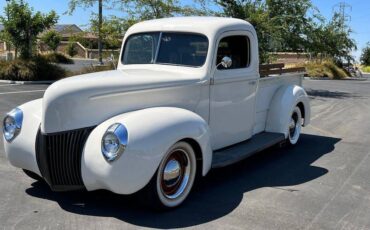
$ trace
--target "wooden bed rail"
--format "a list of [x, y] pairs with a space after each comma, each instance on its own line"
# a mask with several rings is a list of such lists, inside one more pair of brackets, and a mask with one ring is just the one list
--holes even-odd
[[265, 77], [271, 75], [281, 75], [285, 73], [305, 73], [306, 71], [305, 67], [283, 68], [285, 67], [285, 64], [283, 63], [277, 63], [273, 64], [267, 64], [261, 65], [259, 66], [260, 70], [260, 75], [261, 77]]

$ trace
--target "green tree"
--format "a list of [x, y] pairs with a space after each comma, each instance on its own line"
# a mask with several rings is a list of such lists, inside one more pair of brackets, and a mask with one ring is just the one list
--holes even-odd
[[361, 57], [360, 58], [361, 64], [368, 66], [370, 66], [370, 42], [368, 42], [366, 46], [362, 51]]
[[42, 42], [48, 46], [48, 48], [54, 52], [56, 52], [57, 49], [62, 39], [61, 35], [56, 31], [54, 30], [50, 30], [46, 32], [40, 38]]
[[11, 0], [9, 4], [5, 8], [5, 13], [10, 18], [1, 16], [0, 21], [4, 26], [4, 30], [3, 32], [14, 47], [16, 47], [16, 51], [20, 50], [20, 57], [23, 59], [28, 59], [32, 57], [36, 43], [37, 37], [40, 33], [56, 24], [58, 17], [55, 11], [51, 11], [51, 12], [47, 14], [43, 14], [39, 12], [34, 13], [33, 9], [29, 7], [29, 5], [22, 0]]
[[317, 9], [312, 4], [311, 0], [266, 0], [266, 5], [267, 3], [269, 17], [272, 21], [275, 28], [278, 29], [278, 34], [274, 35], [279, 37], [280, 47], [279, 46], [280, 51], [289, 51], [291, 52], [304, 51], [307, 46], [307, 41], [309, 36], [311, 36], [312, 28], [313, 30], [315, 20], [322, 20], [322, 18], [319, 14]]
[[[182, 4], [181, 0], [136, 0], [132, 1], [128, 0], [103, 0], [104, 8], [109, 9], [118, 9], [127, 16], [121, 18], [121, 22], [124, 28], [126, 29], [135, 23], [140, 21], [152, 19], [159, 18], [183, 15], [183, 16], [196, 15], [212, 15], [215, 13], [208, 7], [211, 1], [207, 0], [198, 0], [192, 1], [192, 5]], [[97, 4], [97, 0], [69, 0], [69, 8], [67, 12], [68, 14], [72, 14], [77, 7], [88, 8], [93, 7]]]
[[255, 28], [257, 32], [259, 42], [260, 60], [261, 63], [268, 62], [270, 58], [270, 51], [308, 52], [314, 57], [329, 57], [333, 59], [338, 63], [342, 63], [344, 59], [347, 60], [352, 58], [350, 55], [351, 51], [356, 48], [356, 43], [350, 36], [352, 31], [338, 13], [335, 13], [332, 19], [327, 23], [310, 0], [218, 0], [217, 3], [222, 7], [224, 15], [243, 19], [249, 21]]
[[[128, 0], [103, 0], [105, 8], [110, 9], [120, 9], [124, 13], [128, 14], [127, 18], [133, 17], [136, 19], [146, 20], [149, 19], [166, 17], [178, 15], [207, 15], [215, 13], [208, 9], [208, 5], [210, 1], [206, 0], [194, 0], [192, 5], [184, 5], [181, 1], [177, 0], [136, 0], [132, 1]], [[98, 1], [96, 0], [69, 0], [69, 8], [67, 12], [68, 14], [72, 14], [77, 7], [87, 8], [95, 6]]]
[[[135, 19], [139, 21], [152, 19], [159, 18], [170, 17], [178, 15], [203, 15], [208, 13], [203, 10], [194, 6], [184, 5], [178, 0], [155, 0], [157, 1], [149, 0], [137, 0], [133, 1], [127, 0], [120, 1], [120, 6], [121, 10], [125, 11], [130, 17]], [[201, 4], [205, 2], [201, 1]], [[200, 1], [193, 1], [196, 2]]]
[[312, 23], [308, 35], [307, 43], [305, 45], [305, 51], [309, 52], [314, 58], [318, 58], [321, 60], [324, 58], [328, 58], [333, 59], [337, 63], [341, 64], [345, 61], [350, 61], [354, 59], [351, 55], [352, 50], [357, 50], [356, 42], [351, 38], [352, 31], [349, 26], [344, 24], [341, 14], [335, 12], [333, 16], [328, 22], [322, 21], [319, 23]]
[[324, 26], [324, 33], [323, 31], [324, 36], [322, 40], [323, 45], [322, 52], [328, 56], [334, 59], [337, 63], [341, 64], [345, 61], [352, 61], [353, 57], [351, 56], [351, 52], [357, 49], [355, 40], [350, 37], [352, 31], [350, 27], [346, 25], [343, 19], [341, 14], [336, 12], [331, 19], [328, 24]]
[[[111, 16], [109, 17], [104, 17], [101, 30], [102, 36], [102, 41], [106, 49], [116, 49], [120, 47], [122, 40], [122, 38], [124, 34], [127, 29], [124, 23], [121, 22], [124, 20], [115, 16]], [[99, 30], [99, 23], [98, 16], [94, 14], [93, 14], [90, 20], [90, 31], [95, 34], [98, 34]]]
[[260, 62], [263, 63], [269, 62], [271, 58], [270, 52], [273, 51], [273, 44], [279, 43], [279, 39], [277, 35], [278, 30], [274, 23], [270, 18], [268, 8], [266, 4], [263, 0], [240, 0], [236, 1], [232, 0], [219, 0], [218, 3], [223, 9], [223, 12], [225, 16], [243, 19], [248, 21], [255, 27], [257, 34], [259, 42], [259, 54]]

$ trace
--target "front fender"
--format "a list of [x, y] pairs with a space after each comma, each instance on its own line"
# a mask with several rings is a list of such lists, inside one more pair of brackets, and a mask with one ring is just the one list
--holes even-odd
[[35, 173], [41, 175], [37, 164], [36, 157], [35, 143], [36, 141], [38, 131], [41, 123], [42, 99], [36, 99], [38, 100], [31, 101], [20, 106], [18, 108], [22, 110], [23, 114], [23, 122], [21, 131], [17, 137], [10, 143], [9, 143], [3, 138], [4, 147], [6, 156], [11, 165], [19, 168], [26, 169]]
[[[181, 140], [186, 138], [190, 138], [196, 141], [201, 148], [203, 159], [203, 176], [207, 173], [211, 167], [212, 153], [210, 144], [209, 129], [207, 124], [201, 117], [190, 111], [178, 108], [161, 107], [140, 110], [123, 114], [112, 118], [104, 122], [93, 130], [86, 142], [82, 157], [82, 177], [85, 185], [88, 190], [106, 189], [119, 194], [131, 194], [140, 190], [148, 183], [155, 173], [164, 155], [172, 145]], [[106, 161], [101, 152], [101, 141], [104, 134], [108, 127], [115, 123], [120, 123], [126, 126], [128, 133], [128, 143], [125, 151], [120, 158], [113, 162], [109, 163]]]
[[279, 88], [275, 94], [271, 102], [266, 124], [266, 131], [269, 132], [283, 133], [287, 139], [288, 135], [288, 126], [293, 109], [300, 103], [302, 103], [304, 108], [304, 115], [302, 114], [305, 117], [304, 122], [304, 126], [308, 125], [310, 121], [310, 109], [309, 98], [307, 94], [303, 88], [299, 86], [295, 85], [286, 85]]

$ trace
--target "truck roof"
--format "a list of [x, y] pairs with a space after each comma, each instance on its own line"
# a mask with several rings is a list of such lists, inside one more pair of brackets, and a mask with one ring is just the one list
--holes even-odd
[[172, 18], [167, 18], [151, 20], [138, 23], [131, 27], [127, 32], [129, 34], [144, 32], [149, 31], [163, 31], [186, 32], [190, 32], [203, 34], [209, 37], [214, 36], [221, 32], [233, 30], [245, 30], [247, 29], [255, 34], [255, 31], [252, 25], [246, 21], [240, 19], [221, 17], [174, 17]]

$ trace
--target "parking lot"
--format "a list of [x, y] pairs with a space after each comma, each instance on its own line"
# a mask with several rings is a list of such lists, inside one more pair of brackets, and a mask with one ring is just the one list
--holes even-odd
[[[176, 210], [163, 213], [154, 213], [136, 204], [136, 196], [121, 196], [102, 191], [89, 193], [85, 192], [53, 193], [43, 182], [36, 182], [28, 177], [19, 169], [11, 167], [6, 161], [2, 141], [0, 143], [0, 229], [133, 229], [145, 227], [152, 228], [244, 229], [370, 229], [370, 80], [364, 81], [322, 81], [305, 80], [304, 85], [311, 97], [312, 115], [312, 124], [304, 130], [299, 145], [292, 148], [272, 148], [233, 166], [213, 171], [198, 184], [185, 204]], [[42, 97], [47, 85], [14, 85], [0, 84], [0, 117], [3, 118], [7, 111], [25, 102]]]

